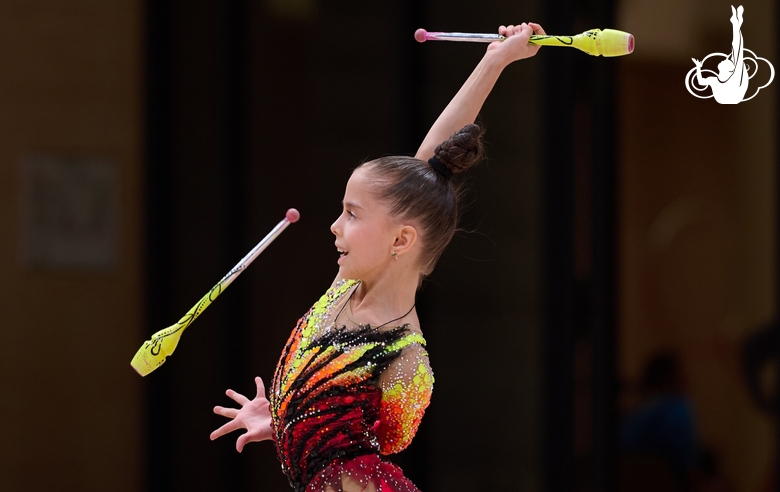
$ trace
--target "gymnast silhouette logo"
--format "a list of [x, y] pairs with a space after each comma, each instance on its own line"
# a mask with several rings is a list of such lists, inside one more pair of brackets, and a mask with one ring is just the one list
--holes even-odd
[[[693, 96], [704, 99], [714, 97], [719, 104], [737, 104], [751, 99], [757, 95], [759, 91], [770, 84], [774, 77], [774, 68], [770, 62], [744, 47], [744, 43], [741, 31], [744, 8], [740, 5], [736, 10], [731, 5], [732, 13], [731, 22], [733, 29], [732, 50], [729, 55], [721, 53], [713, 53], [705, 57], [701, 62], [696, 59], [692, 59], [696, 66], [687, 73], [685, 80], [686, 88]], [[758, 72], [759, 61], [765, 62], [769, 69], [769, 79], [764, 85], [757, 87], [754, 93], [746, 98], [749, 82]], [[718, 73], [708, 69], [702, 69], [702, 66], [709, 58], [723, 58], [718, 65]], [[713, 93], [706, 95], [696, 94], [708, 92], [709, 87]]]

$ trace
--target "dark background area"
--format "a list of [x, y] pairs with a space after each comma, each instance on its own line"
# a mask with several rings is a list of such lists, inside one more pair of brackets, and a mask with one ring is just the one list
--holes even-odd
[[[0, 490], [285, 490], [289, 487], [270, 443], [252, 444], [238, 455], [232, 435], [211, 443], [207, 435], [223, 422], [210, 409], [230, 403], [225, 388], [253, 396], [255, 375], [269, 382], [281, 349], [296, 321], [327, 288], [338, 270], [330, 225], [340, 212], [344, 186], [355, 165], [383, 155], [410, 154], [484, 53], [483, 44], [415, 43], [414, 30], [493, 32], [499, 24], [538, 21], [552, 34], [572, 34], [598, 26], [634, 32], [638, 50], [627, 58], [593, 58], [575, 50], [549, 48], [506, 69], [478, 120], [486, 129], [487, 160], [468, 177], [462, 228], [419, 294], [417, 305], [436, 377], [433, 401], [411, 447], [393, 459], [422, 490], [614, 491], [623, 490], [778, 491], [773, 471], [778, 458], [777, 405], [763, 401], [780, 383], [773, 321], [777, 311], [777, 98], [774, 83], [753, 100], [734, 107], [696, 99], [683, 89], [690, 58], [728, 49], [728, 4], [593, 0], [588, 2], [400, 1], [389, 3], [311, 0], [102, 2], [82, 0], [64, 5], [49, 1], [12, 1], [0, 6], [0, 62], [9, 69], [0, 79], [0, 211], [4, 330], [10, 353], [0, 364], [4, 396], [0, 430]], [[638, 385], [647, 361], [665, 350], [680, 358], [687, 383], [680, 393], [692, 404], [698, 447], [713, 456], [711, 467], [697, 463], [684, 480], [666, 477], [665, 463], [636, 463], [621, 444], [621, 422], [645, 401]], [[134, 352], [151, 334], [175, 322], [283, 217], [290, 206], [302, 215], [190, 328], [167, 364], [141, 380], [127, 365]], [[87, 244], [104, 229], [84, 219], [93, 203], [79, 183], [108, 187], [119, 199], [105, 263], [87, 266], [65, 256], [32, 262], [24, 256], [38, 226], [51, 244]], [[746, 45], [774, 63], [780, 14], [770, 1], [746, 5]], [[74, 171], [86, 157], [98, 157], [117, 172], [116, 181], [91, 181]], [[25, 213], [39, 202], [63, 213], [47, 221]], [[36, 194], [36, 183], [52, 175], [51, 194]], [[763, 329], [769, 334], [756, 353], [747, 348]], [[64, 164], [36, 167], [41, 155]]]

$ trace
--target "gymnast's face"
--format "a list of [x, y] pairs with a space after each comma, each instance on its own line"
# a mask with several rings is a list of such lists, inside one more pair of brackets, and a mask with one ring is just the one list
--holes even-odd
[[336, 237], [335, 244], [339, 253], [340, 277], [347, 279], [359, 279], [369, 282], [383, 273], [393, 259], [391, 255], [397, 227], [396, 223], [391, 216], [389, 208], [374, 197], [371, 192], [375, 182], [370, 171], [360, 168], [352, 174], [347, 184], [343, 202], [343, 209], [341, 214], [331, 226], [331, 230]]

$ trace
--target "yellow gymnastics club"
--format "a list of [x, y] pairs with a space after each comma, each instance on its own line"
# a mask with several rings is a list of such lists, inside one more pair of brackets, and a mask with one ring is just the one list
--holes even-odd
[[289, 208], [284, 219], [237, 264], [194, 306], [175, 324], [157, 332], [149, 340], [145, 342], [132, 359], [131, 366], [142, 376], [146, 376], [164, 363], [167, 357], [173, 353], [184, 330], [208, 307], [257, 256], [290, 224], [296, 222], [300, 217], [299, 211]]
[[[573, 47], [594, 56], [612, 57], [626, 55], [632, 53], [634, 49], [634, 38], [632, 34], [612, 29], [592, 29], [579, 34], [572, 36], [532, 35], [529, 40], [529, 44], [549, 46], [558, 46]], [[418, 29], [415, 33], [415, 39], [421, 43], [429, 40], [473, 42], [487, 42], [502, 41], [507, 38], [498, 34], [488, 34], [449, 32], [428, 32], [423, 29]]]

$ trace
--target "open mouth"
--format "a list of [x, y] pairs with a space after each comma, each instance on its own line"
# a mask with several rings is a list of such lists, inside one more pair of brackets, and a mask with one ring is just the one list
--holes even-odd
[[346, 251], [342, 251], [344, 250], [337, 249], [338, 254], [339, 252], [340, 258], [346, 257], [349, 253]]

